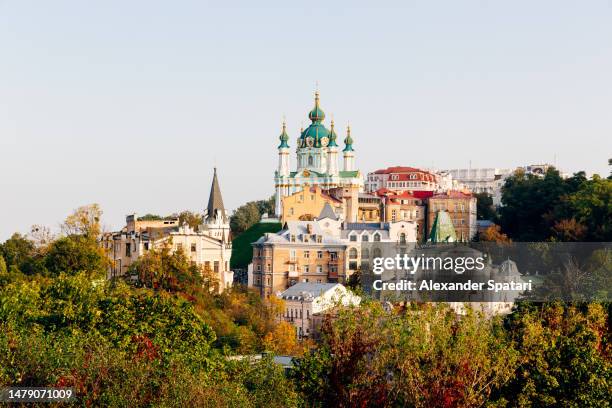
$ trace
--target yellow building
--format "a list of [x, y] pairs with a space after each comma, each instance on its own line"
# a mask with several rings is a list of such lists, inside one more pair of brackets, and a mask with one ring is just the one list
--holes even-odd
[[322, 211], [327, 202], [332, 208], [337, 215], [343, 214], [343, 201], [333, 197], [325, 192], [318, 186], [307, 186], [304, 190], [292, 194], [282, 198], [282, 216], [281, 221], [283, 224], [289, 221], [310, 221], [315, 219]]

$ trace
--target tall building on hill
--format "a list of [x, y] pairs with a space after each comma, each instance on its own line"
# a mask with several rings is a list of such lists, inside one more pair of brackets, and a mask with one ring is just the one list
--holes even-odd
[[111, 260], [111, 266], [109, 272], [109, 277], [123, 276], [128, 274], [131, 265], [143, 255], [152, 250], [168, 247], [173, 251], [182, 251], [189, 260], [216, 275], [219, 285], [219, 292], [232, 285], [233, 277], [229, 264], [232, 247], [229, 232], [229, 217], [224, 207], [216, 169], [215, 168], [207, 207], [204, 211], [201, 224], [194, 229], [186, 223], [180, 226], [178, 218], [169, 218], [158, 220], [139, 220], [135, 214], [126, 216], [126, 226], [120, 231], [104, 234], [101, 239], [101, 244]]
[[[324, 124], [325, 115], [320, 106], [319, 92], [315, 92], [315, 105], [308, 115], [311, 122], [307, 129], [302, 129], [296, 143], [296, 164], [295, 171], [291, 171], [289, 137], [287, 130], [286, 123], [283, 123], [278, 150], [279, 157], [277, 170], [275, 172], [275, 191], [276, 195], [275, 212], [278, 217], [282, 216], [283, 207], [282, 199], [299, 191], [305, 190], [307, 186], [318, 186], [326, 190], [342, 186], [353, 194], [357, 203], [359, 193], [363, 188], [363, 179], [361, 173], [355, 166], [355, 157], [351, 129], [347, 126], [344, 148], [340, 152], [334, 123], [332, 119], [329, 130]], [[340, 153], [344, 161], [340, 167], [338, 162]], [[357, 209], [355, 208], [355, 217], [357, 217]]]

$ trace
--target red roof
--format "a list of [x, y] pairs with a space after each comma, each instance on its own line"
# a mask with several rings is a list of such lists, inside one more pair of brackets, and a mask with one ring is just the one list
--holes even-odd
[[[399, 166], [396, 166], [385, 169], [380, 169], [375, 171], [374, 174], [393, 174], [398, 176], [398, 178], [391, 181], [421, 180], [422, 181], [436, 181], [435, 175], [427, 171], [416, 168]], [[411, 173], [412, 174], [416, 175], [416, 178], [410, 178]]]

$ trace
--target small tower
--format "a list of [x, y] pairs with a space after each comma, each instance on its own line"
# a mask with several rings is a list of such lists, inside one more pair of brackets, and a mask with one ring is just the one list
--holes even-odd
[[217, 170], [215, 166], [208, 204], [203, 216], [202, 230], [207, 232], [212, 237], [220, 240], [224, 242], [229, 242], [229, 234], [230, 230], [229, 219], [223, 203], [222, 197], [217, 174]]
[[335, 131], [333, 118], [331, 124], [328, 148], [327, 161], [327, 173], [333, 176], [338, 176], [338, 146], [336, 141], [337, 139], [337, 135]]
[[[290, 173], [290, 149], [288, 144], [289, 138], [286, 129], [286, 122], [283, 120], [281, 135], [279, 137], [280, 143], [278, 147], [279, 162], [276, 176], [277, 180], [282, 180], [289, 177]], [[288, 189], [286, 183], [278, 182], [276, 183], [275, 198], [275, 213], [280, 214], [282, 203], [282, 197], [288, 195]]]
[[278, 176], [289, 176], [290, 170], [289, 156], [290, 152], [289, 145], [288, 146], [289, 137], [286, 130], [286, 123], [283, 119], [282, 127], [282, 131], [279, 137], [280, 143], [278, 147], [279, 160], [278, 167]]
[[343, 150], [344, 165], [343, 168], [344, 171], [353, 171], [355, 166], [354, 159], [353, 138], [352, 140], [350, 125], [347, 125], [347, 135], [345, 139], [344, 138], [345, 147]]

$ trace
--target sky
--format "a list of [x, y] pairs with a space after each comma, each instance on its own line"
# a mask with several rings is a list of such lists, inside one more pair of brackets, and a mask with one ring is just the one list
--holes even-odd
[[202, 211], [207, 203], [214, 165], [218, 170], [225, 205], [232, 210], [247, 201], [271, 197], [282, 118], [286, 116], [291, 148], [313, 104], [313, 94], [318, 82], [323, 111], [335, 120], [340, 140], [350, 121], [358, 168], [364, 173], [392, 165], [440, 168], [490, 167], [507, 168], [544, 162], [553, 163], [566, 172], [609, 173], [607, 162], [612, 153], [612, 1], [454, 1], [348, 2], [186, 1], [62, 1], [0, 0], [0, 242], [36, 223], [54, 228], [77, 206], [98, 202], [104, 211], [103, 223], [107, 229], [121, 228], [128, 213], [169, 214], [183, 210]]

